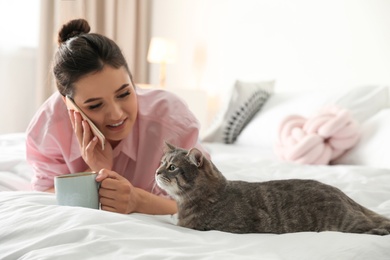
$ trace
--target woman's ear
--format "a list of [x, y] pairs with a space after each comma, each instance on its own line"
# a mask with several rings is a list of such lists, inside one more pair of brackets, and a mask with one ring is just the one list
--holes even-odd
[[203, 155], [201, 151], [196, 148], [192, 148], [188, 153], [187, 156], [189, 157], [190, 161], [191, 162], [199, 168], [200, 167], [203, 165]]

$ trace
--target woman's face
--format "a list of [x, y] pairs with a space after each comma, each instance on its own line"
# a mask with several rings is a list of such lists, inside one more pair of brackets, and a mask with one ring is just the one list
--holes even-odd
[[95, 124], [111, 144], [114, 145], [119, 141], [123, 139], [129, 134], [133, 127], [136, 119], [138, 110], [137, 97], [129, 76], [124, 66], [118, 69], [109, 66], [105, 66], [103, 70], [96, 73], [90, 74], [82, 78], [75, 83], [75, 94], [73, 98], [75, 102], [81, 109]]

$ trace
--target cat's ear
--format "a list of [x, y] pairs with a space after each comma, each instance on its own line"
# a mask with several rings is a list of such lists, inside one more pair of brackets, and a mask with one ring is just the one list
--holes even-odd
[[169, 152], [177, 149], [175, 146], [166, 141], [165, 142], [165, 149], [163, 149], [167, 152]]
[[192, 148], [188, 153], [187, 155], [192, 163], [196, 165], [198, 168], [202, 166], [203, 164], [203, 155], [201, 151], [196, 148]]

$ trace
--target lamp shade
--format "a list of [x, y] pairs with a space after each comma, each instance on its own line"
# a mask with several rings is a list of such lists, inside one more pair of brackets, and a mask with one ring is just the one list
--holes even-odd
[[166, 63], [166, 64], [175, 62], [176, 58], [177, 47], [175, 42], [174, 41], [163, 38], [157, 37], [153, 37], [151, 40], [148, 52], [147, 60], [151, 63]]

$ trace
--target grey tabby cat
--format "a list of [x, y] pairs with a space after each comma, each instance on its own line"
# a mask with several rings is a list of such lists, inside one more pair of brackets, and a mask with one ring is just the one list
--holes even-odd
[[176, 200], [178, 205], [178, 225], [198, 230], [217, 230], [235, 233], [277, 233], [275, 234], [309, 231], [336, 231], [354, 233], [363, 233], [381, 235], [388, 235], [390, 231], [390, 220], [360, 205], [336, 188], [313, 180], [283, 180], [253, 183], [242, 181], [230, 181], [226, 179], [211, 161], [204, 157], [198, 149], [194, 148], [189, 151], [167, 144], [160, 167], [156, 170], [156, 183]]

